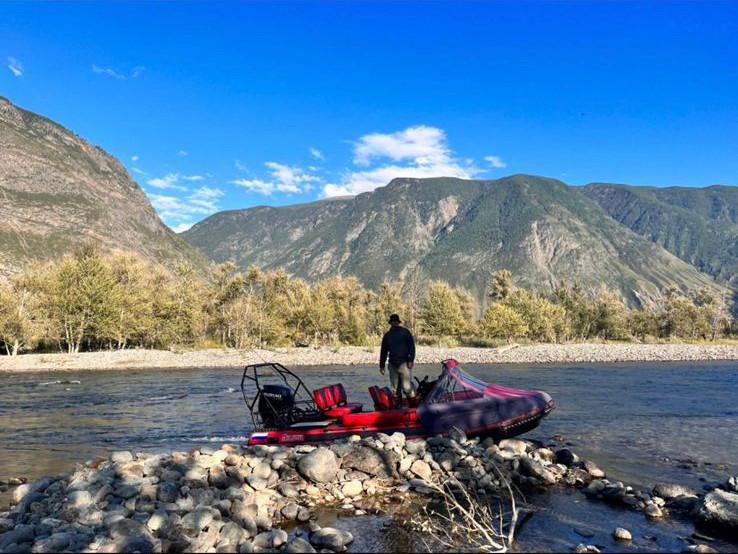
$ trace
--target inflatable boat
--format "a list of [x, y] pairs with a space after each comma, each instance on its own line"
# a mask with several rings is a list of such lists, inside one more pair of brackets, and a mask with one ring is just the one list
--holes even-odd
[[344, 386], [338, 383], [310, 391], [299, 377], [280, 363], [251, 364], [245, 368], [241, 382], [241, 391], [251, 415], [253, 428], [248, 444], [311, 444], [335, 440], [355, 435], [364, 436], [380, 432], [389, 434], [398, 431], [408, 436], [420, 437], [446, 434], [456, 427], [469, 435], [502, 439], [522, 434], [536, 427], [554, 407], [554, 401], [545, 391], [523, 390], [482, 382], [463, 371], [456, 360], [450, 359], [442, 362], [441, 376], [430, 382], [428, 377], [417, 381], [415, 398], [398, 400], [388, 387], [371, 386], [369, 390], [373, 405], [371, 410], [364, 410], [363, 404], [349, 402]]

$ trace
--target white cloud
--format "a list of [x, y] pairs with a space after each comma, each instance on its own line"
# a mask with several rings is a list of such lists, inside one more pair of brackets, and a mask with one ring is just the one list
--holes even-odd
[[501, 157], [497, 156], [490, 155], [483, 158], [494, 168], [506, 168], [507, 164]]
[[148, 180], [147, 183], [150, 186], [160, 189], [187, 190], [186, 187], [177, 184], [181, 176], [179, 174], [171, 173], [161, 177], [153, 178]]
[[134, 67], [128, 75], [121, 73], [110, 68], [98, 66], [94, 63], [91, 67], [93, 72], [100, 75], [104, 75], [112, 78], [120, 80], [124, 80], [129, 78], [134, 79], [138, 78], [143, 72], [146, 69], [142, 66], [138, 66]]
[[438, 128], [420, 125], [390, 134], [375, 133], [361, 137], [354, 147], [354, 160], [357, 165], [367, 166], [381, 158], [389, 158], [393, 163], [381, 164], [369, 169], [348, 172], [338, 184], [331, 183], [323, 185], [323, 196], [329, 197], [334, 196], [354, 195], [373, 190], [388, 183], [395, 178], [420, 178], [443, 177], [472, 178], [482, 171], [474, 165], [473, 160], [459, 160], [453, 154], [447, 143], [445, 132]]
[[248, 171], [246, 164], [244, 164], [239, 160], [235, 160], [234, 165], [238, 171]]
[[373, 159], [386, 157], [394, 161], [411, 160], [419, 164], [431, 164], [450, 157], [450, 151], [447, 145], [444, 131], [438, 128], [420, 125], [397, 132], [388, 134], [374, 133], [361, 137], [354, 147], [354, 162], [359, 165], [369, 165]]
[[309, 151], [311, 155], [311, 156], [318, 160], [322, 161], [326, 160], [322, 152], [316, 148], [310, 146]]
[[148, 180], [147, 184], [155, 188], [162, 189], [168, 189], [186, 191], [188, 188], [179, 184], [180, 180], [189, 181], [200, 181], [205, 178], [201, 175], [192, 175], [188, 176], [177, 173], [170, 173], [162, 177], [153, 178]]
[[139, 156], [137, 155], [133, 155], [132, 157], [131, 155], [131, 159], [134, 163], [135, 162], [139, 160]]
[[142, 169], [135, 167], [133, 167], [131, 168], [133, 172], [140, 175], [146, 176], [149, 174], [145, 171], [141, 170]]
[[311, 183], [321, 182], [319, 178], [296, 166], [290, 166], [276, 162], [271, 161], [264, 164], [269, 171], [271, 179], [267, 180], [255, 178], [256, 179], [236, 179], [230, 183], [267, 196], [275, 192], [294, 193], [299, 193], [308, 191], [312, 189]]
[[225, 194], [221, 189], [203, 186], [183, 197], [179, 197], [157, 194], [150, 194], [149, 196], [153, 205], [161, 217], [168, 221], [172, 225], [191, 224], [192, 218], [196, 216], [207, 216], [219, 210], [218, 200]]
[[181, 233], [190, 229], [194, 224], [193, 222], [185, 222], [173, 226], [173, 227], [170, 228], [176, 233]]
[[7, 67], [15, 77], [23, 77], [23, 64], [14, 57], [8, 57], [7, 60], [8, 64]]
[[188, 151], [184, 150], [179, 150], [177, 153], [178, 156], [185, 157], [189, 155]]

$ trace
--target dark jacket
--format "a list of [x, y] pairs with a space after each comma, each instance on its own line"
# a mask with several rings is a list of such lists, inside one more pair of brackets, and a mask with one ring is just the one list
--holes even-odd
[[415, 344], [413, 336], [409, 330], [400, 326], [390, 328], [383, 337], [381, 348], [380, 361], [380, 366], [384, 367], [388, 358], [391, 365], [398, 365], [408, 362], [413, 362], [415, 357]]

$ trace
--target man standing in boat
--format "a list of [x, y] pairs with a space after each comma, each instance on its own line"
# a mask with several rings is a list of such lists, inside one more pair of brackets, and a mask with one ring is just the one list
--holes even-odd
[[401, 405], [402, 393], [408, 398], [414, 398], [415, 392], [412, 383], [412, 372], [415, 356], [415, 343], [412, 333], [406, 328], [401, 326], [401, 321], [398, 314], [392, 314], [389, 318], [390, 329], [384, 334], [382, 342], [379, 365], [381, 374], [385, 375], [385, 366], [388, 360], [391, 386], [396, 395], [397, 404]]

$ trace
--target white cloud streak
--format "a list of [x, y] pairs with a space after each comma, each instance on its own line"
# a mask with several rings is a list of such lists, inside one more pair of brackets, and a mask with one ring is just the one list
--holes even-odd
[[268, 196], [276, 192], [281, 192], [295, 194], [308, 191], [313, 188], [311, 184], [320, 182], [319, 178], [296, 166], [290, 166], [276, 162], [271, 161], [264, 164], [269, 171], [271, 178], [267, 180], [255, 178], [251, 179], [242, 178], [231, 181], [231, 184], [241, 187], [253, 192]]
[[7, 60], [8, 64], [7, 67], [16, 78], [22, 77], [24, 72], [23, 68], [23, 64], [14, 57], [8, 57]]
[[488, 162], [491, 167], [496, 168], [503, 168], [507, 167], [507, 163], [499, 156], [489, 155], [491, 156], [485, 156], [485, 161]]
[[323, 161], [325, 160], [324, 154], [319, 150], [317, 148], [311, 147], [310, 146], [309, 151], [312, 157], [318, 160]]
[[150, 179], [146, 182], [150, 186], [159, 189], [167, 189], [184, 191], [189, 190], [184, 186], [179, 184], [180, 180], [193, 182], [202, 180], [205, 178], [201, 175], [184, 175], [177, 173], [171, 173], [162, 177], [158, 177]]
[[111, 68], [103, 67], [93, 64], [92, 64], [91, 68], [94, 73], [119, 80], [136, 79], [142, 74], [145, 69], [143, 66], [135, 66], [128, 75], [118, 72]]
[[224, 196], [224, 192], [217, 188], [202, 186], [182, 198], [173, 196], [158, 194], [149, 194], [152, 204], [162, 218], [175, 228], [186, 224], [191, 225], [194, 217], [211, 215], [219, 210], [219, 199]]

